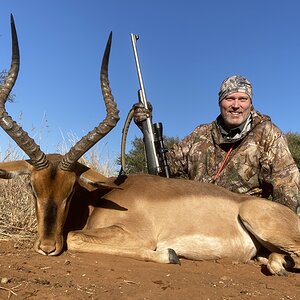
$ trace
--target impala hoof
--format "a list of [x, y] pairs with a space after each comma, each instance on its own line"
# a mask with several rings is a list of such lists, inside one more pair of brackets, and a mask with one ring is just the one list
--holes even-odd
[[177, 264], [181, 265], [181, 263], [176, 253], [173, 249], [169, 248], [168, 250], [169, 258], [169, 263], [173, 264]]
[[287, 272], [289, 271], [283, 270], [279, 272], [275, 275], [282, 276], [288, 277], [289, 273]]

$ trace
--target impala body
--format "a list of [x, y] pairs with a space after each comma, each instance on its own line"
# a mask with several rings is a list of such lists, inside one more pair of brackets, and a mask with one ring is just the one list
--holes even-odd
[[214, 185], [185, 180], [163, 178], [158, 176], [142, 175], [119, 176], [118, 178], [108, 178], [79, 163], [78, 159], [114, 127], [118, 120], [118, 112], [108, 83], [108, 60], [111, 41], [110, 37], [103, 57], [100, 78], [102, 91], [107, 113], [105, 120], [79, 141], [64, 155], [46, 155], [21, 127], [16, 124], [6, 112], [5, 103], [17, 77], [19, 66], [19, 52], [15, 26], [12, 18], [12, 43], [13, 47], [12, 64], [6, 80], [0, 88], [0, 125], [29, 156], [29, 160], [0, 163], [0, 178], [8, 179], [25, 174], [30, 174], [32, 191], [36, 201], [36, 211], [38, 223], [38, 234], [34, 249], [44, 255], [57, 255], [62, 252], [66, 241], [67, 248], [71, 250], [119, 255], [141, 260], [163, 263], [180, 263], [179, 257], [198, 260], [229, 258], [235, 261], [247, 262], [257, 255], [260, 248], [264, 248], [270, 251], [267, 264], [271, 274], [286, 275], [286, 268], [300, 268], [300, 222], [298, 216], [285, 206], [266, 200], [249, 196], [236, 194]]
[[[140, 174], [116, 178], [115, 184], [121, 188], [112, 190], [101, 196], [97, 205], [91, 213], [83, 230], [69, 232], [67, 242], [68, 248], [73, 250], [90, 252], [107, 253], [130, 257], [137, 259], [165, 263], [179, 263], [178, 256], [196, 260], [230, 258], [235, 261], [248, 262], [254, 257], [262, 247], [273, 253], [269, 263], [270, 272], [278, 274], [285, 273], [282, 264], [290, 264], [298, 267], [300, 251], [300, 221], [297, 215], [288, 208], [280, 204], [251, 196], [236, 194], [220, 187], [188, 180], [170, 179], [157, 176]], [[283, 253], [294, 258], [283, 262]], [[278, 264], [279, 257], [282, 262]]]

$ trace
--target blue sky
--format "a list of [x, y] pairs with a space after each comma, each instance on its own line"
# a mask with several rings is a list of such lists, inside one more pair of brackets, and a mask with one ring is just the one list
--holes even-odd
[[[14, 15], [20, 44], [21, 62], [19, 77], [13, 92], [16, 96], [15, 104], [7, 103], [7, 110], [17, 120], [21, 117], [22, 127], [36, 138], [45, 152], [55, 152], [64, 139], [68, 140], [68, 135], [81, 137], [97, 125], [106, 116], [99, 88], [99, 70], [103, 52], [109, 33], [113, 30], [113, 40], [109, 70], [109, 77], [112, 90], [119, 107], [121, 120], [113, 131], [97, 145], [104, 159], [117, 157], [120, 152], [121, 131], [128, 112], [137, 99], [138, 83], [129, 33], [139, 34], [140, 38], [137, 44], [147, 96], [154, 108], [153, 122], [163, 121], [165, 135], [182, 138], [193, 130], [198, 124], [211, 122], [219, 113], [217, 95], [222, 79], [234, 74], [242, 74], [250, 80], [254, 87], [254, 105], [256, 109], [271, 116], [274, 123], [284, 131], [300, 132], [299, 118], [300, 112], [300, 0], [255, 0], [249, 1], [227, 0], [187, 0], [183, 1], [165, 0], [112, 0], [108, 1], [92, 0], [53, 0], [49, 1], [35, 0], [2, 0], [0, 14], [0, 70], [9, 68], [11, 51], [10, 28], [10, 12]], [[142, 136], [133, 123], [128, 134], [127, 150], [131, 149], [130, 142], [135, 136]], [[9, 139], [1, 129], [0, 134], [0, 151], [4, 151]]]

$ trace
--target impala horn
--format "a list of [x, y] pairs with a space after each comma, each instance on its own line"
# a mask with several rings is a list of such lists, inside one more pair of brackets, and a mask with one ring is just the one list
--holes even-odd
[[29, 137], [27, 133], [17, 124], [7, 112], [5, 108], [5, 104], [12, 89], [16, 81], [18, 75], [20, 63], [20, 59], [18, 41], [14, 20], [11, 14], [11, 24], [12, 46], [12, 60], [9, 72], [5, 78], [3, 83], [0, 87], [0, 125], [3, 129], [17, 144], [30, 158], [30, 163], [37, 169], [42, 169], [48, 166], [48, 161], [45, 154], [41, 151], [39, 145], [37, 145], [33, 139]]
[[106, 108], [106, 116], [104, 120], [96, 127], [86, 135], [79, 140], [64, 156], [60, 164], [60, 169], [67, 171], [72, 171], [77, 161], [94, 145], [114, 128], [119, 120], [118, 110], [113, 96], [109, 85], [108, 74], [108, 65], [111, 46], [112, 38], [112, 31], [109, 36], [103, 57], [102, 62], [100, 76], [101, 88]]

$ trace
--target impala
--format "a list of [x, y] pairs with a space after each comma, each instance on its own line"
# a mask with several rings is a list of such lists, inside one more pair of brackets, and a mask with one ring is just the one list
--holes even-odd
[[7, 113], [4, 105], [17, 77], [19, 66], [19, 52], [14, 23], [12, 18], [12, 41], [13, 47], [12, 64], [5, 82], [0, 91], [0, 125], [25, 152], [29, 156], [29, 160], [0, 163], [0, 177], [8, 179], [23, 174], [30, 174], [32, 191], [36, 201], [36, 211], [38, 223], [38, 235], [34, 247], [37, 252], [46, 255], [57, 255], [62, 252], [65, 239], [67, 248], [71, 250], [119, 255], [145, 261], [180, 264], [179, 257], [198, 260], [229, 258], [235, 261], [248, 262], [257, 255], [261, 248], [269, 251], [267, 266], [272, 274], [285, 275], [290, 267], [300, 268], [300, 221], [297, 215], [288, 208], [280, 204], [251, 196], [235, 194], [221, 187], [187, 180], [171, 179], [148, 175], [119, 176], [115, 178], [108, 178], [79, 163], [78, 159], [93, 145], [113, 128], [118, 120], [118, 112], [108, 82], [108, 59], [111, 40], [110, 36], [102, 61], [101, 74], [101, 86], [107, 110], [106, 119], [82, 139], [65, 155], [45, 155], [27, 133], [15, 123]]

